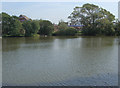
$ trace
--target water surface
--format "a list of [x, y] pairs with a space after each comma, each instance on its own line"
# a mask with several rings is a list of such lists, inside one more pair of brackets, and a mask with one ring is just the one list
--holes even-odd
[[3, 38], [3, 72], [3, 86], [40, 86], [42, 85], [59, 86], [63, 85], [68, 86], [77, 86], [75, 85], [84, 86], [95, 85], [99, 86], [108, 85], [117, 85], [118, 81], [117, 79], [118, 67], [118, 42], [116, 37], [49, 37], [31, 38], [27, 38], [21, 37], [23, 38]]

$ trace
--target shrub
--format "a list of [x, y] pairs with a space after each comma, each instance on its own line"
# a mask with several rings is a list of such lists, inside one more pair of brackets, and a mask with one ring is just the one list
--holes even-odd
[[65, 29], [67, 30], [60, 30], [54, 33], [53, 35], [58, 36], [74, 36], [77, 32], [78, 31], [74, 28], [70, 27], [70, 28]]

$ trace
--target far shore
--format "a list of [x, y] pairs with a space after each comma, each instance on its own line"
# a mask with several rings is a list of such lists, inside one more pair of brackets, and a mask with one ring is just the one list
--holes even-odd
[[[84, 36], [88, 37], [87, 36], [89, 37], [120, 37], [116, 35], [116, 36], [115, 35], [113, 36], [101, 35], [93, 35], [95, 36], [91, 35], [81, 35], [69, 36], [50, 36], [44, 35], [46, 36], [42, 36], [38, 35], [40, 36], [30, 36], [29, 37], [33, 38], [31, 37], [86, 37]], [[0, 38], [5, 37], [26, 37], [27, 39], [28, 36], [4, 36], [0, 37]]]

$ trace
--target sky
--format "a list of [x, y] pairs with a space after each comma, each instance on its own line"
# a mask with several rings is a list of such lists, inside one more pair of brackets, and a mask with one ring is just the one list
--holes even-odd
[[[2, 12], [5, 12], [11, 15], [14, 15], [18, 16], [22, 14], [22, 15], [26, 15], [28, 17], [32, 19], [40, 19], [49, 20], [53, 22], [51, 23], [55, 23], [57, 24], [61, 19], [65, 21], [68, 21], [69, 20], [68, 17], [72, 12], [74, 7], [77, 6], [81, 6], [86, 3], [88, 3], [88, 2], [2, 2]], [[112, 13], [116, 16], [117, 19], [118, 17], [118, 2], [90, 2], [92, 4], [94, 4], [106, 9]]]

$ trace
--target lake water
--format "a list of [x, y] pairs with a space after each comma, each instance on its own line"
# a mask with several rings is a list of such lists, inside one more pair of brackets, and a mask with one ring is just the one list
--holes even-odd
[[3, 60], [2, 58], [3, 78], [2, 85], [5, 86], [78, 86], [91, 86], [89, 85], [96, 86], [117, 86], [118, 84], [118, 38], [116, 37], [50, 37], [30, 38], [26, 38], [23, 37], [19, 38], [3, 38], [2, 40], [2, 44], [3, 50], [2, 54]]

